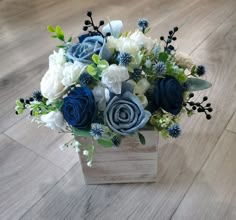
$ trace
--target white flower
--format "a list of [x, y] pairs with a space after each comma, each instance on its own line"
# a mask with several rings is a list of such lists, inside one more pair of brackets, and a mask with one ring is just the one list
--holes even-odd
[[144, 108], [148, 105], [148, 101], [145, 95], [137, 95], [137, 96], [139, 99]]
[[80, 75], [85, 69], [87, 65], [83, 63], [76, 61], [73, 63], [69, 62], [64, 64], [63, 75], [62, 84], [66, 87], [68, 87], [72, 85], [78, 80]]
[[106, 103], [109, 101], [110, 97], [109, 91], [106, 87], [105, 89], [101, 84], [98, 84], [92, 91], [96, 102], [98, 103], [98, 110], [103, 111], [104, 111], [106, 107]]
[[139, 80], [137, 84], [135, 85], [134, 89], [134, 93], [137, 94], [142, 95], [150, 88], [150, 84], [146, 78], [141, 78], [143, 79]]
[[115, 64], [112, 64], [106, 69], [102, 72], [102, 83], [106, 85], [109, 89], [110, 91], [115, 93], [116, 94], [120, 94], [121, 92], [121, 88], [122, 82], [127, 80], [128, 78], [129, 80], [129, 74], [127, 68], [123, 67], [124, 66], [119, 66]]
[[61, 81], [62, 81], [63, 77], [63, 67], [59, 65], [52, 65], [54, 66], [50, 66], [49, 69], [43, 77], [40, 84], [40, 89], [43, 96], [51, 101], [52, 101], [62, 96], [64, 93], [65, 88]]
[[144, 47], [145, 48], [149, 50], [151, 50], [154, 46], [154, 42], [151, 38], [144, 35], [140, 30], [136, 30], [135, 32], [130, 35], [130, 39], [134, 41], [139, 47], [140, 48]]
[[107, 40], [107, 45], [109, 49], [116, 49], [117, 51], [130, 53], [133, 57], [134, 56], [138, 53], [140, 49], [138, 43], [128, 37], [121, 37], [117, 39], [112, 36], [109, 36]]
[[190, 71], [191, 69], [194, 65], [194, 64], [191, 58], [188, 54], [181, 52], [176, 52], [175, 57], [175, 59], [176, 63], [182, 67], [185, 67], [189, 69]]
[[117, 38], [118, 38], [120, 33], [121, 33], [123, 28], [123, 24], [121, 20], [113, 20], [115, 21], [111, 21], [103, 27], [102, 32], [105, 36], [107, 33], [111, 33], [111, 35]]
[[89, 152], [88, 150], [84, 150], [83, 153], [84, 156], [88, 156]]
[[45, 126], [51, 128], [53, 130], [60, 131], [64, 131], [66, 126], [66, 124], [63, 116], [61, 112], [59, 111], [53, 111], [45, 115], [42, 115], [41, 118], [40, 118], [43, 123], [45, 123]]
[[53, 54], [52, 53], [49, 57], [49, 66], [56, 65], [62, 65], [66, 62], [65, 51], [65, 50], [61, 48], [57, 51], [59, 52], [54, 51]]

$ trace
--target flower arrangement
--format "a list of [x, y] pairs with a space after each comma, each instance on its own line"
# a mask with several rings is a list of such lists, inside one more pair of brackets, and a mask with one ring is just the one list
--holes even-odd
[[[77, 152], [81, 149], [87, 158], [88, 166], [92, 165], [94, 149], [94, 140], [104, 147], [118, 147], [124, 137], [131, 135], [137, 135], [141, 143], [145, 145], [145, 138], [139, 131], [146, 126], [152, 127], [162, 134], [165, 138], [170, 137], [177, 138], [181, 132], [179, 122], [182, 115], [192, 116], [195, 112], [204, 113], [207, 119], [211, 118], [210, 112], [213, 110], [210, 103], [204, 103], [209, 99], [205, 96], [201, 102], [196, 102], [191, 99], [195, 96], [193, 92], [211, 87], [211, 83], [199, 78], [206, 73], [204, 66], [196, 66], [188, 55], [177, 51], [173, 43], [177, 40], [176, 33], [179, 29], [175, 27], [169, 31], [167, 38], [161, 36], [159, 42], [147, 36], [150, 29], [148, 21], [144, 19], [138, 20], [138, 29], [133, 32], [122, 32], [123, 24], [121, 20], [111, 21], [106, 24], [101, 20], [97, 26], [94, 22], [91, 12], [87, 12], [88, 19], [84, 21], [83, 34], [78, 37], [78, 41], [72, 44], [72, 36], [67, 41], [60, 26], [48, 26], [48, 31], [52, 34], [52, 38], [57, 38], [63, 43], [56, 47], [60, 48], [49, 56], [49, 67], [40, 84], [40, 91], [36, 91], [27, 99], [22, 98], [16, 101], [16, 114], [22, 114], [25, 109], [29, 109], [32, 119], [36, 122], [59, 132], [64, 132], [73, 134], [73, 139], [61, 147], [62, 149], [71, 146], [75, 148]], [[78, 139], [82, 138], [90, 138], [91, 142], [88, 146], [83, 146]]]

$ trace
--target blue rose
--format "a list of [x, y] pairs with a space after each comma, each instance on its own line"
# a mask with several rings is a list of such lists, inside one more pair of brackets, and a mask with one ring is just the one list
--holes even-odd
[[105, 39], [101, 36], [97, 35], [95, 36], [83, 35], [79, 37], [80, 41], [80, 42], [71, 45], [67, 51], [66, 55], [68, 59], [74, 62], [75, 61], [84, 62], [82, 63], [91, 64], [92, 62], [92, 55], [94, 54], [98, 54], [101, 58], [102, 59], [106, 59], [106, 60], [110, 58], [111, 54], [110, 50], [106, 47], [106, 44]]
[[151, 115], [151, 113], [145, 110], [144, 109], [138, 98], [131, 93], [131, 92], [128, 91], [123, 94], [119, 96], [114, 96], [108, 104], [104, 112], [104, 117], [105, 121], [109, 127], [110, 129], [119, 134], [124, 135], [124, 136], [129, 135], [135, 132], [139, 129], [145, 126], [149, 119]]
[[68, 96], [64, 98], [64, 102], [61, 110], [65, 119], [68, 123], [70, 125], [79, 129], [86, 129], [90, 128], [91, 123], [94, 122], [96, 115], [96, 106], [94, 97], [92, 91], [87, 87], [78, 87], [76, 88], [70, 92]]
[[160, 107], [166, 111], [174, 115], [176, 115], [181, 111], [183, 102], [183, 94], [184, 90], [182, 86], [180, 84], [175, 78], [169, 76], [163, 79], [159, 80], [158, 79], [155, 83], [153, 96], [156, 107]]

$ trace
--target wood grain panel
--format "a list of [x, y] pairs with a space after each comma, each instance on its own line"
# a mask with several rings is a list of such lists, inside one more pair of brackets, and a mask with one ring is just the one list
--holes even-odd
[[[67, 171], [77, 162], [78, 162], [78, 158], [77, 154], [73, 148], [66, 149], [62, 151], [59, 147], [73, 138], [71, 135], [60, 134], [49, 129], [50, 128], [42, 127], [38, 128], [38, 124], [34, 123], [29, 119], [24, 118], [24, 119], [20, 121], [9, 129], [6, 134], [19, 143], [25, 146], [57, 166]], [[24, 132], [18, 132], [23, 128]]]
[[187, 219], [196, 220], [202, 219], [213, 220], [221, 220], [223, 219], [232, 220], [236, 219], [236, 189], [235, 187], [236, 183], [236, 179], [235, 175], [236, 171], [236, 164], [235, 160], [236, 156], [236, 134], [225, 130], [217, 144], [215, 149], [199, 174], [196, 179], [189, 191], [186, 195], [179, 208], [174, 215], [172, 219], [175, 220], [179, 219], [184, 220], [189, 220]]
[[10, 219], [8, 220], [18, 219], [24, 214], [51, 189], [54, 185], [66, 172], [58, 168], [46, 160], [43, 159], [31, 151], [26, 149], [17, 143], [13, 141], [4, 135], [0, 135], [0, 141], [2, 150], [0, 152], [0, 219]]

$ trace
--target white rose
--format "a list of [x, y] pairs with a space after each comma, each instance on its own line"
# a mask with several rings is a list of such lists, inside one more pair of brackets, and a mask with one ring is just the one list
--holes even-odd
[[68, 87], [72, 85], [78, 80], [80, 75], [85, 69], [87, 65], [83, 63], [76, 61], [73, 63], [69, 62], [64, 64], [63, 75], [62, 84], [66, 87]]
[[103, 87], [102, 85], [98, 84], [92, 91], [96, 102], [98, 103], [98, 110], [103, 111], [104, 111], [106, 107], [106, 103], [109, 101], [110, 97], [109, 91], [108, 89]]
[[41, 120], [44, 124], [45, 122], [45, 126], [51, 128], [53, 130], [55, 130], [61, 132], [65, 130], [66, 126], [66, 124], [63, 116], [61, 112], [59, 111], [53, 111], [45, 115], [43, 115], [41, 116]]
[[49, 57], [49, 66], [56, 65], [62, 65], [66, 62], [65, 51], [65, 50], [61, 48], [57, 51], [59, 52], [54, 51], [53, 54], [52, 53]]
[[52, 101], [60, 97], [64, 94], [65, 87], [64, 86], [61, 82], [63, 78], [63, 67], [59, 65], [52, 65], [43, 77], [40, 84], [40, 88], [42, 95], [51, 101]]
[[102, 83], [106, 85], [109, 89], [110, 91], [115, 93], [116, 94], [120, 94], [121, 92], [121, 90], [122, 82], [127, 80], [128, 78], [129, 80], [129, 74], [127, 68], [123, 67], [124, 66], [119, 66], [115, 64], [112, 64], [106, 69], [102, 72]]
[[175, 59], [176, 63], [182, 67], [185, 67], [189, 69], [190, 71], [191, 69], [194, 65], [194, 64], [191, 58], [188, 54], [181, 52], [176, 52], [175, 55]]
[[140, 30], [136, 30], [135, 32], [130, 35], [130, 39], [132, 39], [139, 47], [140, 48], [144, 47], [145, 48], [149, 50], [151, 50], [154, 46], [154, 42], [151, 38], [144, 35]]

